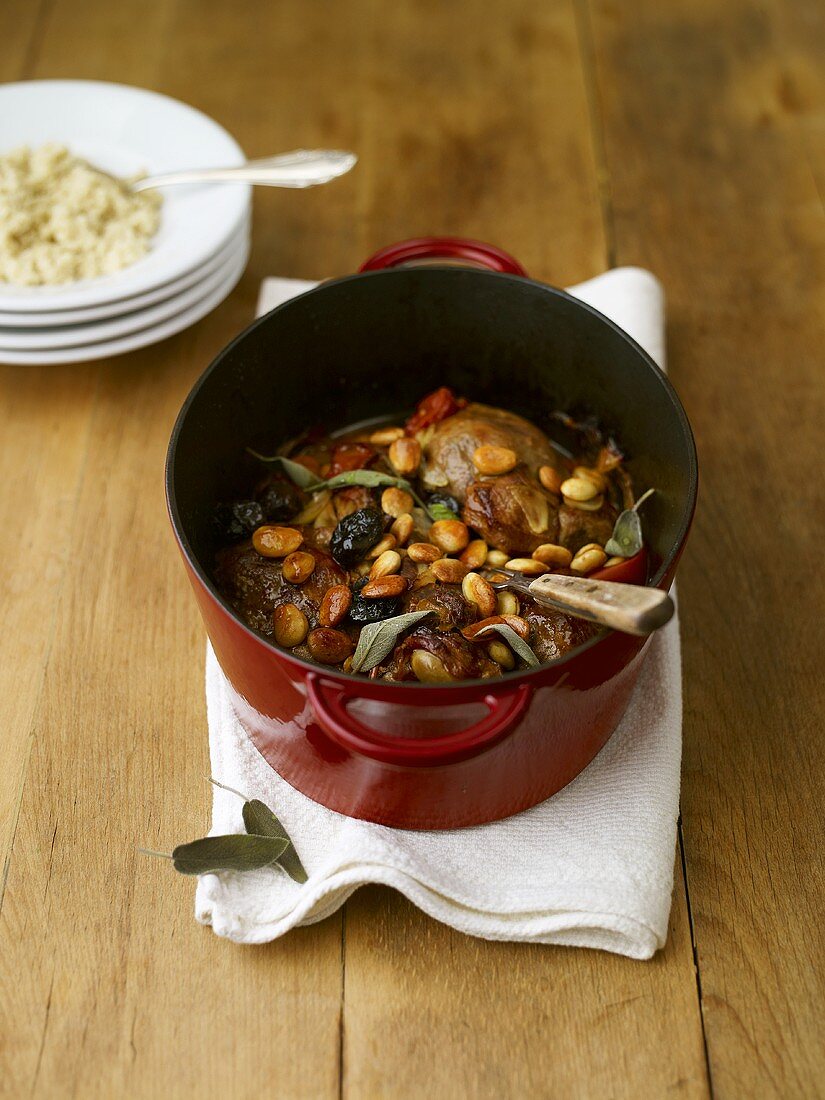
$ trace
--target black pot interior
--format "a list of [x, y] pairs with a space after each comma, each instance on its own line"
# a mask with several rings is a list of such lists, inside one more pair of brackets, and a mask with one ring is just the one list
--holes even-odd
[[260, 465], [244, 452], [247, 446], [268, 454], [312, 424], [332, 430], [365, 420], [407, 413], [428, 392], [444, 384], [470, 398], [519, 412], [561, 440], [563, 431], [550, 415], [556, 410], [593, 412], [626, 450], [637, 493], [653, 485], [658, 492], [645, 506], [644, 526], [659, 576], [681, 544], [693, 510], [696, 488], [696, 460], [691, 432], [678, 398], [660, 371], [634, 342], [597, 312], [564, 293], [519, 277], [455, 268], [417, 268], [362, 274], [328, 283], [280, 307], [253, 324], [219, 355], [195, 386], [180, 415], [171, 441], [167, 481], [171, 513], [186, 551], [199, 571], [209, 578], [215, 549], [212, 520], [215, 504], [245, 494], [260, 472]]

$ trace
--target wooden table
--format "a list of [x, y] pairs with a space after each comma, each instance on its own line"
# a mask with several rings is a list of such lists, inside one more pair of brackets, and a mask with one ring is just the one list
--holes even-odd
[[[303, 145], [354, 148], [362, 158], [356, 173], [313, 193], [256, 192], [253, 259], [239, 288], [210, 318], [164, 344], [111, 361], [70, 367], [0, 368], [0, 648], [0, 1093], [11, 1096], [546, 1097], [811, 1097], [823, 1094], [822, 971], [823, 477], [825, 296], [825, 8], [816, 0], [467, 1], [256, 0], [6, 0], [0, 8], [0, 79], [86, 77], [144, 85], [190, 102], [225, 123], [252, 156]], [[260, 278], [271, 272], [310, 278], [347, 273], [379, 245], [426, 232], [487, 238], [515, 252], [534, 276], [563, 286], [617, 264], [644, 264], [663, 278], [669, 298], [671, 374], [695, 426], [702, 470], [701, 506], [680, 574], [686, 698], [682, 825], [669, 944], [649, 963], [589, 951], [487, 943], [456, 935], [386, 889], [362, 889], [339, 914], [263, 948], [237, 948], [193, 922], [191, 881], [136, 853], [136, 844], [165, 848], [207, 826], [210, 799], [202, 680], [203, 632], [164, 515], [162, 468], [170, 428], [187, 389], [215, 353], [251, 319]]]

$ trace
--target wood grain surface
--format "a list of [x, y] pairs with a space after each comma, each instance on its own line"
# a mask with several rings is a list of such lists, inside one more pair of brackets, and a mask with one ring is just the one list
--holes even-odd
[[[0, 369], [0, 1096], [291, 1097], [812, 1097], [825, 1095], [822, 1020], [823, 586], [822, 349], [825, 344], [825, 14], [816, 0], [638, 0], [396, 2], [207, 0], [6, 0], [0, 7], [0, 80], [76, 76], [140, 84], [191, 102], [228, 126], [251, 156], [312, 144], [356, 149], [359, 169], [333, 186], [304, 193], [256, 192], [253, 255], [241, 284], [220, 308], [185, 334], [120, 359], [69, 367]], [[474, 941], [434, 922], [390, 890], [364, 888], [334, 917], [260, 949], [231, 946], [193, 922], [191, 882], [136, 854], [136, 844], [163, 848], [202, 831], [208, 820], [202, 629], [167, 527], [161, 472], [170, 427], [189, 386], [214, 354], [251, 319], [260, 278], [275, 273], [307, 278], [348, 273], [376, 248], [401, 237], [440, 232], [486, 238], [514, 252], [534, 276], [559, 285], [579, 281], [615, 263], [643, 264], [660, 274], [669, 295], [670, 372], [695, 426], [702, 470], [700, 510], [680, 574], [686, 694], [683, 826], [668, 946], [647, 964], [596, 952]]]

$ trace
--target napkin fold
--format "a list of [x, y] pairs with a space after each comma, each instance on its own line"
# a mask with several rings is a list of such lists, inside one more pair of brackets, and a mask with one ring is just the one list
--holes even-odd
[[[231, 705], [226, 681], [210, 646], [207, 650], [206, 693], [212, 775], [223, 783], [269, 804], [285, 825], [309, 874], [306, 884], [297, 885], [279, 868], [201, 876], [196, 892], [196, 917], [219, 935], [244, 944], [272, 941], [296, 926], [318, 922], [336, 910], [363, 883], [383, 883], [398, 890], [428, 914], [462, 932], [489, 939], [598, 948], [645, 960], [665, 943], [672, 892], [681, 753], [681, 672], [678, 624], [675, 618], [654, 637], [628, 710], [606, 747], [574, 781], [546, 802], [503, 821], [459, 830], [411, 832], [351, 819], [320, 806], [295, 790], [270, 768], [247, 737]], [[664, 365], [664, 304], [661, 286], [650, 272], [620, 267], [569, 290], [607, 315], [638, 341], [660, 365]], [[215, 788], [211, 833], [243, 832], [240, 798]], [[261, 285], [259, 315], [316, 284], [272, 277]]]

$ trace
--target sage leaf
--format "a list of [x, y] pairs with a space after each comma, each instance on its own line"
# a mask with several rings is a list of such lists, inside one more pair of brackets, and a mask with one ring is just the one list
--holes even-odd
[[220, 836], [210, 836], [177, 846], [172, 853], [173, 865], [178, 872], [189, 875], [199, 875], [231, 870], [243, 872], [266, 867], [278, 860], [290, 843], [287, 838], [244, 834], [231, 834]]
[[246, 795], [234, 788], [217, 780], [210, 776], [205, 776], [206, 781], [214, 786], [224, 790], [237, 796], [244, 802], [248, 800]]
[[279, 455], [271, 456], [265, 456], [248, 447], [247, 452], [267, 465], [280, 467], [295, 484], [304, 489], [317, 487], [318, 477], [306, 467], [299, 463]]
[[380, 664], [391, 652], [401, 634], [406, 630], [434, 612], [430, 609], [397, 615], [375, 623], [367, 624], [362, 629], [352, 661], [352, 671], [368, 671]]
[[361, 469], [343, 472], [317, 484], [317, 488], [335, 489], [348, 486], [363, 486], [368, 487], [393, 486], [409, 490], [409, 483], [404, 479], [374, 470]]
[[643, 493], [633, 506], [633, 511], [638, 511], [642, 504], [656, 492], [655, 488], [650, 488]]
[[605, 552], [609, 555], [621, 556], [626, 558], [631, 557], [640, 552], [644, 544], [641, 522], [638, 511], [641, 505], [654, 493], [656, 489], [650, 488], [638, 499], [631, 509], [623, 511], [618, 517], [611, 537], [605, 545]]
[[[280, 838], [289, 836], [280, 821], [271, 809], [258, 799], [250, 799], [244, 803], [242, 811], [243, 820], [247, 833], [262, 836]], [[290, 839], [287, 847], [277, 861], [292, 879], [299, 883], [305, 883], [308, 877], [293, 844]]]
[[247, 447], [248, 452], [267, 465], [278, 466], [301, 488], [310, 492], [317, 492], [321, 490], [333, 490], [344, 487], [359, 486], [371, 488], [382, 487], [396, 487], [410, 493], [414, 499], [425, 511], [432, 521], [457, 518], [453, 512], [443, 504], [436, 504], [429, 506], [419, 497], [406, 479], [378, 471], [365, 469], [346, 471], [324, 480], [320, 480], [302, 465], [282, 456], [265, 456]]
[[627, 558], [634, 556], [643, 548], [643, 537], [640, 517], [635, 510], [630, 509], [622, 512], [616, 521], [612, 535], [605, 545], [605, 552], [611, 556], [615, 555]]
[[487, 626], [478, 631], [473, 637], [477, 638], [492, 631], [498, 633], [520, 659], [529, 667], [538, 667], [540, 663], [532, 649], [507, 623], [495, 623]]

